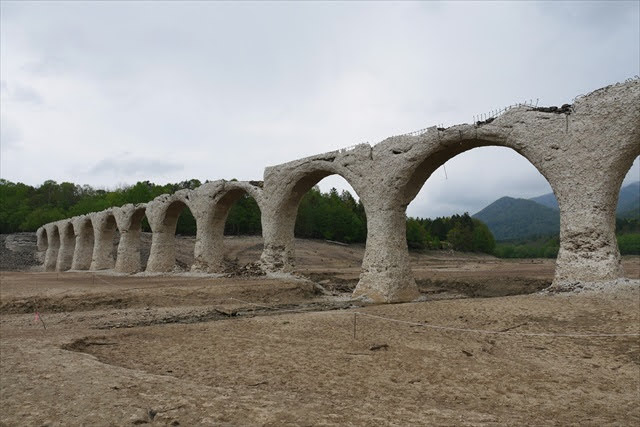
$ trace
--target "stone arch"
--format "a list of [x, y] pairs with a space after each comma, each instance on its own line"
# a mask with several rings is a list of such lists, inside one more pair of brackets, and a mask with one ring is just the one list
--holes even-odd
[[182, 190], [170, 195], [162, 195], [147, 204], [146, 215], [153, 233], [150, 255], [147, 264], [146, 271], [153, 272], [170, 272], [175, 268], [176, 260], [175, 235], [179, 216], [185, 208], [189, 209], [196, 219], [196, 227], [198, 230], [197, 210], [193, 205], [191, 200], [194, 190]]
[[[366, 296], [377, 302], [407, 301], [417, 297], [417, 289], [409, 268], [405, 233], [405, 208], [421, 185], [433, 171], [431, 167], [458, 153], [474, 147], [489, 145], [510, 147], [526, 158], [545, 176], [558, 200], [561, 218], [561, 245], [556, 264], [554, 284], [609, 280], [621, 276], [622, 270], [615, 235], [615, 201], [625, 172], [640, 151], [640, 79], [631, 79], [624, 83], [608, 86], [576, 99], [573, 105], [540, 108], [525, 105], [510, 110], [498, 117], [471, 125], [461, 125], [443, 129], [434, 127], [416, 136], [404, 135], [390, 138], [372, 147], [366, 144], [302, 159], [265, 169], [261, 210], [265, 245], [261, 260], [266, 270], [289, 270], [293, 263], [293, 230], [298, 201], [305, 189], [325, 176], [337, 173], [350, 183], [366, 207], [368, 232], [363, 269], [355, 294]], [[215, 190], [224, 184], [213, 182], [197, 188], [159, 197], [147, 206], [147, 216], [154, 233], [149, 271], [165, 271], [173, 266], [174, 256], [168, 267], [164, 264], [163, 251], [174, 254], [173, 227], [170, 240], [167, 231], [172, 225], [164, 223], [171, 203], [182, 200], [191, 210], [199, 224], [203, 224], [215, 204]], [[101, 265], [104, 234], [112, 228], [105, 212], [92, 215], [95, 240], [92, 268]], [[46, 224], [47, 245], [45, 269], [54, 269], [60, 244], [60, 232], [56, 223]], [[205, 233], [204, 227], [198, 227], [198, 233]]]
[[262, 182], [224, 181], [217, 181], [209, 189], [205, 187], [201, 193], [196, 192], [201, 200], [208, 201], [207, 192], [211, 201], [199, 207], [197, 219], [199, 221], [198, 230], [194, 252], [194, 264], [191, 270], [209, 272], [222, 272], [224, 268], [224, 231], [227, 218], [232, 207], [242, 196], [247, 195], [253, 198], [262, 212], [263, 195], [262, 190]]
[[410, 172], [411, 176], [404, 186], [401, 187], [401, 191], [399, 195], [402, 197], [402, 204], [407, 205], [413, 200], [431, 175], [439, 168], [448, 161], [463, 153], [479, 148], [486, 147], [502, 147], [511, 149], [520, 155], [536, 168], [540, 173], [549, 183], [555, 195], [553, 176], [549, 177], [544, 164], [538, 161], [536, 155], [531, 153], [523, 152], [518, 147], [501, 140], [486, 140], [472, 139], [470, 140], [463, 140], [451, 145], [443, 147], [431, 153], [424, 153], [420, 162], [414, 165]]
[[37, 259], [44, 264], [46, 253], [48, 246], [48, 238], [45, 226], [42, 226], [37, 229], [36, 234]]
[[92, 259], [90, 270], [102, 270], [114, 268], [115, 263], [114, 252], [114, 242], [118, 229], [114, 214], [112, 209], [108, 209], [91, 215], [91, 219], [94, 233], [94, 243]]
[[[547, 161], [548, 140], [543, 143], [530, 143], [526, 135], [520, 138], [515, 135], [520, 131], [515, 124], [526, 123], [521, 116], [527, 111], [523, 108], [518, 108], [489, 123], [478, 125], [460, 125], [445, 129], [431, 128], [419, 136], [406, 135], [390, 138], [375, 147], [381, 157], [387, 158], [378, 165], [393, 173], [378, 170], [388, 186], [385, 194], [380, 193], [376, 198], [375, 218], [369, 219], [367, 247], [372, 249], [365, 252], [363, 263], [363, 274], [353, 295], [358, 296], [364, 295], [377, 302], [390, 301], [410, 301], [420, 296], [410, 267], [406, 235], [406, 207], [413, 200], [432, 173], [450, 159], [462, 153], [479, 147], [498, 146], [513, 149], [535, 167], [545, 178], [556, 195], [559, 182], [559, 178]], [[564, 121], [564, 115], [555, 114], [547, 119], [549, 127], [560, 127]]]
[[59, 223], [60, 245], [58, 255], [56, 270], [59, 271], [66, 271], [70, 269], [72, 265], [75, 250], [76, 238], [73, 225], [71, 221], [60, 221]]
[[[339, 175], [353, 188], [367, 210], [369, 205], [369, 196], [361, 169], [367, 167], [371, 160], [370, 156], [371, 148], [363, 144], [353, 151], [342, 151], [334, 152], [267, 169], [265, 173], [265, 189], [264, 208], [262, 212], [262, 223], [264, 242], [264, 248], [261, 260], [264, 269], [268, 271], [292, 271], [294, 266], [294, 231], [299, 204], [303, 196], [314, 186], [324, 178], [333, 175]], [[359, 164], [357, 160], [365, 160]]]
[[47, 247], [45, 257], [45, 264], [44, 262], [45, 271], [55, 271], [57, 266], [58, 254], [59, 249], [60, 245], [60, 233], [58, 227], [56, 223], [51, 223], [46, 225], [45, 226], [46, 233], [47, 239]]
[[[597, 281], [614, 279], [622, 274], [620, 258], [615, 239], [615, 195], [630, 164], [640, 151], [640, 110], [636, 107], [640, 97], [640, 79], [626, 84], [609, 86], [577, 99], [575, 103], [558, 108], [517, 107], [496, 118], [472, 125], [459, 125], [444, 129], [433, 127], [418, 136], [405, 135], [388, 139], [373, 147], [372, 156], [376, 161], [372, 172], [379, 180], [382, 191], [372, 198], [376, 206], [368, 217], [369, 230], [367, 248], [373, 237], [376, 250], [366, 251], [361, 278], [355, 293], [379, 302], [406, 301], [419, 296], [409, 267], [405, 231], [405, 209], [424, 181], [441, 163], [463, 151], [480, 146], [494, 145], [512, 148], [533, 164], [548, 181], [558, 201], [560, 209], [560, 249], [556, 263], [554, 286], [579, 281]], [[615, 123], [609, 123], [610, 117], [615, 117]]]
[[[462, 154], [469, 153], [489, 147], [499, 147], [516, 153], [526, 162], [540, 173], [552, 189], [552, 192], [555, 196], [554, 183], [550, 181], [542, 170], [527, 157], [511, 146], [504, 144], [484, 140], [482, 141], [463, 141], [452, 149], [444, 149], [433, 154], [424, 159], [416, 168], [412, 177], [403, 190], [404, 204], [407, 206], [412, 202], [420, 190], [430, 185], [428, 181], [435, 171], [448, 161], [454, 159]], [[464, 212], [456, 212], [461, 215]], [[466, 179], [473, 179], [473, 177], [469, 177]], [[451, 179], [451, 172], [449, 176]]]
[[141, 271], [142, 265], [140, 252], [141, 248], [142, 221], [146, 214], [146, 204], [128, 204], [113, 210], [117, 226], [120, 233], [120, 239], [118, 247], [115, 268], [116, 271], [126, 273], [135, 273]]
[[92, 222], [90, 216], [83, 215], [72, 219], [72, 222], [75, 235], [75, 249], [71, 268], [74, 270], [88, 270], [91, 266], [94, 248], [94, 231]]

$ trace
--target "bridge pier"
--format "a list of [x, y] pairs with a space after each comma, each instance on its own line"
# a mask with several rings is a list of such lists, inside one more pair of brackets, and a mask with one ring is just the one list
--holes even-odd
[[141, 233], [141, 222], [145, 212], [145, 205], [138, 205], [128, 204], [113, 210], [113, 212], [117, 227], [120, 233], [120, 240], [118, 245], [115, 266], [116, 271], [124, 273], [136, 273], [141, 271], [141, 259], [140, 255]]
[[294, 256], [295, 241], [294, 240], [294, 229], [297, 209], [297, 205], [295, 212], [289, 211], [285, 213], [268, 205], [263, 208], [261, 217], [263, 238], [264, 242], [263, 249], [260, 260], [262, 268], [265, 272], [276, 272], [289, 273], [293, 271], [295, 263]]
[[94, 213], [92, 220], [94, 235], [94, 245], [91, 265], [89, 270], [102, 270], [114, 268], [113, 250], [116, 225], [115, 219], [111, 210]]
[[57, 258], [56, 271], [66, 271], [70, 269], [72, 265], [75, 248], [75, 244], [76, 240], [71, 221], [62, 221], [58, 227], [60, 235], [60, 245]]
[[561, 220], [560, 237], [560, 248], [557, 258], [553, 285], [558, 288], [578, 282], [592, 282], [613, 280], [624, 276], [616, 235], [616, 210], [620, 186], [628, 167], [610, 168], [606, 175], [595, 174], [588, 168], [581, 170], [577, 167], [573, 171], [571, 179], [562, 182], [557, 192]]
[[120, 229], [120, 241], [118, 246], [115, 267], [116, 271], [124, 273], [136, 273], [141, 271], [140, 244], [141, 236], [141, 230], [133, 228], [127, 229]]
[[54, 222], [45, 226], [47, 237], [47, 250], [46, 248], [44, 267], [45, 271], [55, 271], [56, 269], [58, 254], [60, 243], [60, 236], [58, 228]]
[[229, 210], [221, 207], [219, 202], [225, 198], [222, 194], [224, 186], [224, 181], [215, 181], [203, 185], [192, 192], [198, 195], [192, 199], [191, 207], [196, 223], [196, 235], [194, 249], [194, 261], [190, 271], [208, 273], [217, 273], [222, 272], [224, 268], [223, 264], [224, 254], [223, 241], [225, 221]]
[[92, 259], [94, 243], [94, 235], [93, 226], [90, 217], [82, 216], [73, 220], [72, 222], [75, 234], [75, 246], [72, 264], [72, 269], [77, 270], [87, 270], [90, 268]]
[[199, 222], [196, 217], [197, 227], [194, 251], [194, 263], [191, 268], [191, 272], [218, 273], [223, 271], [223, 238], [224, 224], [221, 232], [214, 227], [199, 225], [206, 221], [202, 218]]
[[149, 272], [168, 272], [172, 271], [175, 265], [175, 232], [157, 231], [153, 231], [151, 248], [146, 270]]
[[146, 215], [152, 231], [152, 240], [149, 258], [147, 262], [146, 271], [151, 272], [172, 272], [176, 263], [175, 236], [178, 219], [183, 209], [188, 207], [196, 221], [197, 231], [200, 231], [200, 224], [199, 211], [192, 208], [190, 201], [192, 194], [192, 190], [183, 190], [171, 195], [162, 195], [147, 204], [146, 211]]
[[405, 209], [400, 207], [385, 207], [378, 209], [374, 208], [367, 211], [367, 240], [360, 279], [354, 292], [354, 297], [364, 296], [376, 303], [405, 302], [414, 300], [420, 295], [411, 270], [406, 238], [406, 220]]

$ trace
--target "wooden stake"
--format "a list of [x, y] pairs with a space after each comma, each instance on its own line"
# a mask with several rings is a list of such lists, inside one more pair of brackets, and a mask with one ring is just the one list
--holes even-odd
[[36, 308], [35, 314], [37, 318], [42, 324], [44, 329], [46, 330], [46, 326], [42, 318], [42, 317], [37, 309]]

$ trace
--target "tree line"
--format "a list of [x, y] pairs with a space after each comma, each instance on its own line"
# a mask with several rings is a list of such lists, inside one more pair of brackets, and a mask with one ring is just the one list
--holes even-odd
[[[67, 182], [59, 183], [49, 180], [37, 187], [0, 179], [0, 233], [9, 233], [21, 231], [34, 231], [40, 226], [50, 222], [130, 203], [147, 203], [162, 194], [170, 194], [183, 189], [194, 189], [203, 184], [197, 179], [160, 185], [145, 181], [112, 190], [97, 189], [87, 185], [82, 186]], [[433, 219], [408, 217], [406, 229], [407, 242], [410, 250], [428, 250], [449, 249], [468, 252], [481, 252], [507, 258], [520, 257], [556, 257], [559, 245], [557, 236], [542, 236], [524, 241], [497, 243], [488, 227], [482, 222], [465, 214]], [[333, 240], [346, 243], [365, 243], [367, 234], [366, 215], [364, 205], [347, 191], [339, 192], [333, 189], [326, 193], [315, 187], [304, 195], [300, 202], [295, 227], [295, 237]], [[236, 202], [230, 210], [225, 226], [225, 235], [261, 235], [261, 217], [259, 207], [252, 197], [245, 195]], [[618, 219], [617, 227], [621, 252], [640, 254], [640, 225], [637, 219]], [[178, 220], [176, 234], [196, 235], [196, 222], [189, 209], [185, 207]], [[150, 231], [146, 218], [143, 223], [144, 231]]]
[[407, 240], [409, 248], [414, 249], [450, 249], [467, 252], [474, 252], [493, 253], [496, 243], [494, 237], [486, 224], [475, 218], [471, 218], [467, 212], [462, 215], [454, 215], [450, 217], [439, 217], [435, 219], [423, 218], [407, 218]]
[[[160, 185], [145, 181], [112, 190], [97, 189], [87, 185], [82, 186], [67, 182], [59, 183], [49, 180], [37, 187], [0, 179], [0, 233], [8, 233], [23, 231], [34, 231], [43, 224], [130, 203], [147, 203], [162, 194], [170, 194], [183, 189], [194, 189], [203, 184], [198, 180], [191, 180]], [[302, 238], [324, 239], [350, 243], [365, 243], [367, 234], [365, 206], [347, 191], [338, 192], [335, 188], [325, 193], [315, 186], [304, 195], [300, 202], [295, 227], [295, 236]], [[486, 226], [464, 214], [435, 220], [407, 218], [407, 238], [410, 249], [439, 249], [445, 247], [457, 250], [491, 252], [495, 244], [493, 237]], [[259, 207], [254, 199], [245, 194], [230, 209], [225, 226], [225, 235], [256, 235], [261, 233], [261, 219]], [[179, 217], [176, 233], [183, 235], [196, 235], [196, 222], [189, 209], [185, 208]], [[149, 232], [149, 227], [145, 220], [142, 227]]]
[[[494, 252], [494, 255], [501, 258], [556, 258], [560, 248], [559, 235], [556, 234], [552, 235], [544, 235], [532, 236], [528, 238], [509, 241], [497, 242]], [[628, 217], [626, 218], [616, 217], [616, 236], [619, 250], [622, 255], [640, 255], [640, 217]]]

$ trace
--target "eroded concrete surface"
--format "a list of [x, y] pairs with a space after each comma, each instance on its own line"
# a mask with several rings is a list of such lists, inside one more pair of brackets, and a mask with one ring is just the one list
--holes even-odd
[[[360, 279], [354, 294], [376, 302], [411, 301], [419, 295], [410, 267], [405, 231], [405, 210], [431, 174], [444, 163], [460, 153], [482, 146], [502, 146], [511, 148], [529, 160], [549, 182], [558, 200], [561, 218], [560, 249], [556, 264], [554, 286], [565, 286], [569, 283], [606, 281], [624, 276], [615, 235], [615, 209], [622, 180], [640, 151], [640, 79], [599, 89], [559, 108], [522, 106], [510, 109], [500, 116], [486, 121], [443, 128], [432, 127], [419, 134], [409, 134], [391, 137], [373, 146], [365, 144], [265, 168], [263, 181], [242, 182], [219, 180], [205, 184], [198, 188], [159, 196], [147, 204], [123, 206], [47, 224], [38, 230], [38, 249], [44, 253], [44, 269], [49, 270], [91, 270], [112, 269], [126, 274], [141, 271], [140, 242], [141, 220], [146, 217], [153, 233], [151, 253], [145, 270], [151, 272], [171, 272], [175, 264], [175, 231], [179, 213], [187, 206], [196, 218], [197, 230], [192, 270], [209, 273], [222, 271], [224, 222], [233, 203], [246, 193], [254, 198], [261, 209], [264, 244], [260, 265], [267, 273], [286, 273], [292, 271], [294, 255], [294, 228], [299, 203], [303, 195], [323, 178], [335, 174], [342, 176], [353, 188], [366, 208], [368, 235]], [[119, 232], [119, 244], [114, 248], [114, 235]]]

